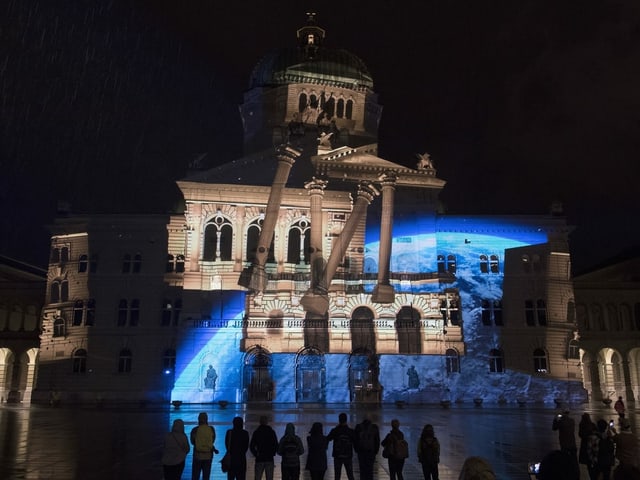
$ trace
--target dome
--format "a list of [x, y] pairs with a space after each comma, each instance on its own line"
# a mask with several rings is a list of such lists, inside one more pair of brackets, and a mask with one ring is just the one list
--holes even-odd
[[326, 31], [315, 24], [315, 13], [309, 13], [307, 25], [297, 30], [298, 44], [297, 48], [287, 48], [274, 50], [263, 57], [254, 68], [250, 81], [250, 89], [261, 87], [277, 86], [298, 83], [310, 83], [358, 90], [373, 89], [373, 81], [371, 75], [363, 61], [355, 55], [343, 49], [332, 49], [322, 46]]

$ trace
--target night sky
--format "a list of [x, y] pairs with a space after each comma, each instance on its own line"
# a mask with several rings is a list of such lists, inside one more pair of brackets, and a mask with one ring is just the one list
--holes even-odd
[[241, 156], [241, 126], [238, 111], [252, 68], [266, 51], [295, 44], [295, 30], [306, 22], [306, 11], [316, 11], [318, 24], [327, 30], [326, 45], [352, 51], [368, 64], [383, 109], [378, 153], [389, 161], [414, 166], [416, 153], [430, 152], [440, 177], [448, 182], [441, 196], [447, 212], [473, 214], [547, 214], [553, 200], [562, 200], [569, 223], [576, 226], [570, 242], [577, 271], [640, 242], [640, 202], [637, 198], [640, 167], [640, 4], [633, 0], [406, 1], [336, 2], [239, 0], [225, 4], [219, 1], [113, 0], [1, 0], [0, 9], [0, 253], [42, 266], [48, 257], [48, 225], [53, 220], [59, 200], [69, 201], [73, 212], [115, 212], [162, 213], [174, 210], [179, 197], [175, 181], [184, 176], [189, 161], [205, 152], [207, 167]]

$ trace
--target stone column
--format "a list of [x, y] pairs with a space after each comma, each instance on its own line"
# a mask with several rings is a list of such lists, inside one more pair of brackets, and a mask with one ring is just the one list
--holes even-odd
[[277, 153], [278, 161], [278, 165], [274, 180], [271, 188], [264, 219], [258, 243], [254, 268], [251, 277], [250, 288], [257, 291], [263, 291], [266, 285], [266, 274], [264, 268], [275, 229], [276, 224], [278, 219], [282, 196], [291, 168], [295, 162], [296, 158], [300, 156], [301, 152], [287, 145], [279, 147]]
[[389, 281], [391, 249], [392, 245], [392, 235], [395, 186], [397, 178], [393, 172], [385, 172], [379, 178], [382, 189], [382, 205], [380, 235], [379, 250], [378, 275], [377, 285], [374, 289], [372, 296], [372, 301], [379, 303], [393, 303], [394, 299], [394, 290]]
[[187, 255], [189, 263], [189, 271], [194, 272], [200, 271], [200, 260], [202, 256], [200, 252], [201, 240], [204, 234], [203, 229], [201, 204], [194, 203], [191, 204], [188, 212], [187, 239], [187, 248], [189, 248]]
[[325, 188], [328, 182], [317, 178], [313, 176], [312, 180], [306, 183], [305, 187], [308, 191], [310, 198], [310, 215], [311, 219], [310, 234], [310, 254], [311, 290], [317, 293], [326, 293], [327, 289], [324, 274], [325, 263], [322, 252], [323, 234], [322, 202]]

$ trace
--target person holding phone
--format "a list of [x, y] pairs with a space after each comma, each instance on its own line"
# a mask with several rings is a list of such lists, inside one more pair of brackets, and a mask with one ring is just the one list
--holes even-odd
[[575, 436], [575, 421], [571, 418], [569, 410], [565, 410], [554, 418], [551, 430], [558, 431], [559, 437], [560, 450], [568, 453], [577, 458], [577, 448]]

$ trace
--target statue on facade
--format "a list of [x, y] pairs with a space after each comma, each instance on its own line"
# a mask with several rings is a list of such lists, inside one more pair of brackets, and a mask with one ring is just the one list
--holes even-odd
[[408, 388], [411, 389], [418, 389], [419, 387], [419, 382], [420, 384], [418, 373], [415, 368], [416, 367], [412, 365], [412, 366], [408, 368], [407, 372], [408, 380]]
[[429, 154], [425, 152], [424, 154], [416, 154], [416, 155], [419, 160], [416, 166], [418, 170], [432, 169], [434, 168], [433, 163], [431, 159]]
[[206, 375], [204, 379], [204, 385], [205, 389], [210, 389], [215, 390], [216, 384], [216, 383], [218, 376], [216, 371], [211, 364], [209, 367], [206, 373]]

